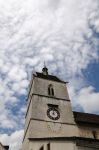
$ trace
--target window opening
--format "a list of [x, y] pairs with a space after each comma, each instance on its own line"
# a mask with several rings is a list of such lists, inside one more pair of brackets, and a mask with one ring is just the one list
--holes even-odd
[[48, 95], [53, 96], [54, 96], [54, 92], [53, 85], [50, 84], [48, 87]]
[[50, 143], [48, 143], [47, 146], [47, 150], [50, 150]]
[[97, 135], [96, 131], [92, 131], [93, 135], [94, 138], [97, 139]]
[[58, 108], [58, 105], [51, 104], [47, 104], [49, 108], [50, 107]]
[[48, 95], [52, 95], [50, 93], [50, 87], [48, 87]]
[[39, 150], [44, 150], [44, 149], [43, 145]]
[[54, 96], [54, 91], [52, 87], [51, 91], [52, 89], [51, 93], [52, 91], [52, 96]]

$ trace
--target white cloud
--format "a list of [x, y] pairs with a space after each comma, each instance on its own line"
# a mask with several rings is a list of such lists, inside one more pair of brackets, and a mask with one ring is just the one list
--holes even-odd
[[82, 106], [85, 112], [90, 113], [98, 113], [99, 115], [99, 92], [95, 92], [95, 89], [91, 86], [83, 88], [82, 88], [79, 93], [77, 97], [75, 98], [77, 98], [77, 102]]
[[23, 134], [24, 133], [23, 130], [18, 130], [20, 131], [16, 131], [9, 136], [10, 135], [4, 134], [0, 134], [0, 141], [1, 141], [3, 145], [9, 145], [10, 146], [10, 150], [18, 150], [22, 148], [22, 144]]
[[13, 66], [15, 67], [12, 67], [8, 74], [8, 78], [10, 78], [13, 82], [13, 80], [16, 81], [21, 81], [23, 79], [27, 78], [27, 75], [25, 71], [21, 68], [17, 66]]

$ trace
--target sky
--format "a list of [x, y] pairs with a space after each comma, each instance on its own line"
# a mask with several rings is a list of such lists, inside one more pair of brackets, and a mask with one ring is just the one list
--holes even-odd
[[4, 144], [10, 144], [10, 150], [16, 150], [20, 149], [24, 131], [24, 118], [26, 110], [26, 100], [29, 82], [33, 72], [37, 71], [41, 72], [44, 62], [45, 61], [50, 73], [56, 75], [65, 81], [69, 81], [68, 88], [69, 94], [71, 101], [73, 110], [78, 111], [95, 114], [99, 114], [99, 81], [98, 77], [99, 71], [99, 0], [43, 0], [0, 0], [0, 141]]

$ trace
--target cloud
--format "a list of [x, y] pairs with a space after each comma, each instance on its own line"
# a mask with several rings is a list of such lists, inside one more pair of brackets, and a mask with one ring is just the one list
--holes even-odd
[[83, 88], [82, 88], [79, 93], [77, 97], [77, 102], [83, 107], [84, 111], [84, 112], [91, 113], [96, 113], [94, 114], [98, 113], [99, 115], [99, 92], [95, 92], [95, 89], [91, 86]]
[[1, 141], [3, 145], [10, 145], [10, 150], [20, 150], [18, 149], [22, 148], [22, 144], [23, 132], [24, 134], [23, 130], [18, 130], [20, 131], [16, 131], [9, 136], [10, 135], [4, 134], [0, 134], [0, 141]]
[[[63, 79], [70, 81], [70, 96], [72, 100], [73, 105], [79, 104], [86, 112], [87, 106], [90, 102], [89, 100], [87, 101], [83, 100], [82, 90], [86, 89], [84, 92], [85, 95], [90, 97], [91, 101], [93, 101], [93, 97], [95, 98], [94, 103], [94, 109], [98, 103], [96, 98], [98, 93], [95, 92], [93, 86], [91, 90], [87, 84], [83, 76], [83, 70], [87, 69], [88, 65], [96, 61], [99, 62], [99, 25], [99, 19], [98, 0], [89, 0], [85, 1], [77, 0], [37, 0], [30, 0], [26, 1], [22, 0], [0, 0], [0, 60], [0, 112], [4, 112], [0, 117], [0, 127], [1, 131], [4, 129], [21, 130], [24, 122], [25, 104], [25, 97], [27, 94], [27, 89], [32, 71], [41, 71], [42, 66], [45, 60], [49, 68], [49, 72], [56, 74]], [[95, 112], [92, 106], [88, 112]], [[21, 119], [20, 125], [18, 124]], [[87, 92], [87, 88], [89, 89]], [[78, 95], [78, 91], [80, 92]]]

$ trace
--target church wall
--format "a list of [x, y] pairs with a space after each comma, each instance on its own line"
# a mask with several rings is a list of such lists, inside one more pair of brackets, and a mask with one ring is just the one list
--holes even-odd
[[52, 98], [48, 98], [40, 96], [35, 96], [37, 95], [33, 96], [32, 101], [32, 118], [35, 118], [41, 120], [52, 121], [47, 115], [48, 104], [58, 105], [60, 113], [60, 117], [56, 122], [66, 123], [75, 124], [72, 111], [71, 111], [72, 109], [71, 108], [70, 101], [57, 100], [57, 99]]
[[22, 145], [22, 150], [29, 150], [29, 141], [26, 136], [25, 138]]
[[[86, 126], [87, 127], [82, 126], [78, 126], [79, 132], [80, 137], [93, 138], [99, 139], [99, 128], [92, 126], [94, 127]], [[96, 133], [93, 133], [94, 132]], [[95, 136], [95, 137], [94, 138], [94, 136]]]
[[45, 150], [46, 150], [46, 146], [48, 142], [44, 141], [33, 141], [35, 142], [31, 141], [30, 141], [29, 145], [29, 149], [27, 150], [40, 150], [40, 149], [43, 145], [44, 149]]
[[5, 150], [3, 146], [0, 144], [0, 150]]
[[71, 142], [62, 141], [64, 142], [62, 142], [58, 141], [60, 142], [56, 141], [50, 141], [52, 142], [48, 141], [41, 141], [33, 142], [31, 141], [30, 143], [29, 150], [40, 150], [40, 149], [43, 145], [44, 150], [48, 150], [47, 145], [48, 144], [50, 144], [50, 150], [76, 150], [75, 147], [75, 143]]
[[63, 141], [65, 142], [59, 142], [51, 143], [51, 150], [75, 150], [75, 144], [73, 142], [69, 142]]
[[[93, 131], [94, 130], [96, 130], [96, 134], [96, 138], [99, 139], [99, 129], [93, 128], [88, 127], [83, 129], [82, 128], [78, 128], [78, 126], [67, 124], [63, 124], [50, 122], [44, 121], [35, 120], [31, 120], [29, 128], [30, 132], [29, 135], [29, 137], [33, 138], [32, 137], [36, 138], [34, 137], [59, 137], [60, 135], [60, 137], [64, 136], [62, 137], [67, 136], [75, 136], [89, 138], [93, 138], [94, 140]], [[36, 127], [36, 131], [35, 129]]]
[[29, 110], [27, 111], [25, 123], [25, 132], [27, 128], [31, 117], [32, 117], [32, 100], [30, 103]]
[[31, 122], [29, 128], [30, 133], [29, 131], [29, 137], [31, 138], [35, 138], [50, 137], [67, 137], [74, 136], [78, 136], [78, 128], [74, 125], [63, 124], [57, 123], [47, 122], [43, 121], [31, 120]]
[[44, 140], [40, 141], [29, 141], [28, 149], [27, 147], [23, 147], [26, 148], [22, 150], [40, 150], [41, 147], [43, 147], [43, 150], [48, 150], [48, 149], [47, 145], [50, 144], [50, 150], [98, 150], [95, 148], [87, 147], [83, 146], [85, 147], [79, 146], [77, 146], [75, 142], [71, 141], [65, 141], [67, 140], [63, 141], [65, 140], [61, 141], [49, 141], [51, 140], [45, 141], [46, 140], [42, 141]]
[[32, 91], [34, 93], [42, 95], [48, 96], [48, 85], [52, 84], [54, 89], [55, 97], [62, 99], [68, 99], [69, 101], [69, 96], [67, 91], [66, 84], [58, 82], [48, 80], [37, 78], [35, 76], [34, 81], [34, 85]]

